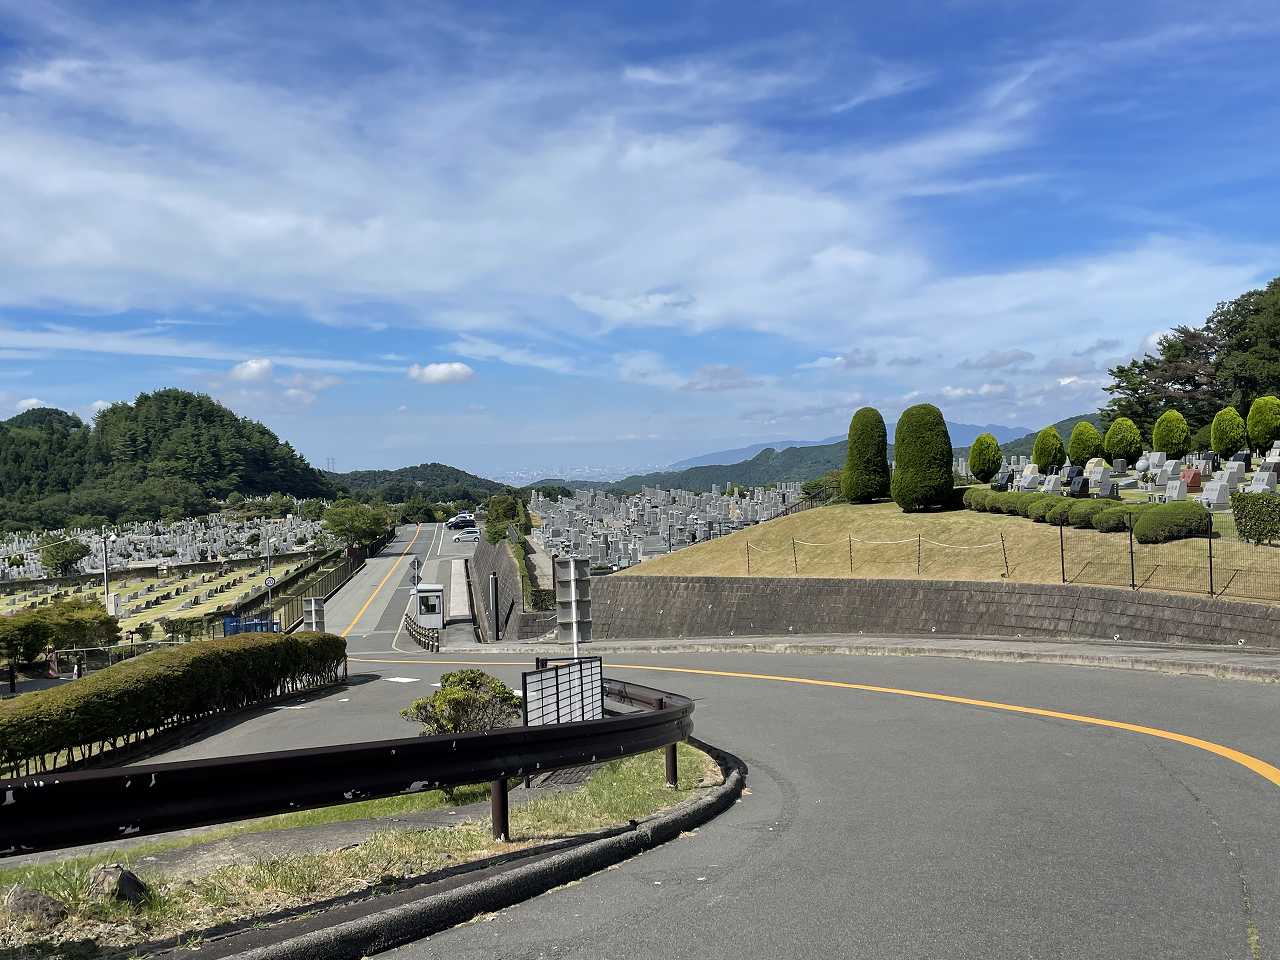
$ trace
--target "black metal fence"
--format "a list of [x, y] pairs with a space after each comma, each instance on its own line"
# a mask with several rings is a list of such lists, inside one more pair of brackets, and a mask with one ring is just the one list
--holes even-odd
[[583, 722], [493, 730], [483, 733], [420, 737], [203, 760], [153, 764], [108, 770], [0, 779], [0, 857], [185, 828], [464, 784], [493, 783], [494, 835], [507, 837], [506, 808], [507, 780], [540, 771], [563, 769], [667, 747], [667, 782], [674, 782], [675, 744], [693, 734], [693, 702], [677, 694], [605, 678], [604, 696], [636, 711]]
[[1280, 601], [1280, 547], [1253, 544], [1222, 535], [1222, 517], [1216, 525], [1212, 513], [1207, 531], [1201, 536], [1158, 544], [1141, 544], [1133, 537], [1131, 516], [1126, 532], [1105, 534], [1066, 527], [1060, 529], [1060, 544], [1062, 581], [1160, 590], [1273, 601]]

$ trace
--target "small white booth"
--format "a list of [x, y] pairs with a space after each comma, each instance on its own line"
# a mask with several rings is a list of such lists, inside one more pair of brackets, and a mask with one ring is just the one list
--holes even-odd
[[414, 586], [414, 595], [413, 614], [416, 625], [424, 629], [441, 630], [444, 625], [444, 586], [440, 584], [419, 583]]

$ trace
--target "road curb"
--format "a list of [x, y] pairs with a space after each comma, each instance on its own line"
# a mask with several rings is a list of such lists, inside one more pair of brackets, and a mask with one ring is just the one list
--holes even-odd
[[[1139, 654], [1069, 652], [1005, 649], [942, 647], [929, 644], [824, 643], [748, 642], [696, 642], [676, 641], [637, 644], [592, 643], [590, 654], [756, 653], [898, 657], [936, 657], [1002, 663], [1031, 663], [1136, 670], [1179, 676], [1198, 676], [1226, 680], [1280, 684], [1280, 668], [1229, 663], [1220, 661], [1145, 657]], [[526, 655], [547, 655], [548, 646], [495, 646], [484, 649], [493, 654]], [[1040, 642], [1069, 642], [1048, 639]]]
[[482, 914], [500, 910], [635, 856], [704, 823], [734, 804], [742, 793], [747, 767], [739, 758], [691, 737], [688, 742], [714, 757], [724, 776], [724, 783], [707, 794], [681, 804], [623, 834], [598, 840], [471, 884], [316, 931], [269, 945], [229, 955], [224, 960], [354, 960], [418, 940]]

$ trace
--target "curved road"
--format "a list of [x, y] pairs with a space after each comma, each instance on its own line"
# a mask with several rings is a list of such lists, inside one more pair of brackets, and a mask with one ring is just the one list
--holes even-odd
[[[1266, 766], [1280, 761], [1277, 691], [1264, 685], [1113, 670], [931, 659], [735, 654], [609, 657], [605, 671], [694, 696], [696, 735], [741, 755], [750, 767], [749, 792], [738, 805], [700, 830], [609, 871], [386, 955], [397, 958], [831, 958], [1188, 958], [1255, 958], [1280, 956], [1280, 789]], [[356, 628], [348, 636], [356, 683], [347, 689], [256, 717], [182, 754], [207, 755], [406, 734], [396, 711], [459, 661], [478, 663], [514, 684], [528, 661], [490, 656], [465, 633], [451, 635], [441, 656], [395, 651], [385, 630]], [[1177, 739], [1074, 719], [911, 695], [912, 690], [1034, 708], [1186, 735]], [[1243, 752], [1234, 759], [1190, 742], [1194, 737]], [[368, 609], [399, 582], [394, 572]]]

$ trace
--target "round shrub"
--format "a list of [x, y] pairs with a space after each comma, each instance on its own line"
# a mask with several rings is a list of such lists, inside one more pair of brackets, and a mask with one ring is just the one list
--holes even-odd
[[1052, 505], [1046, 513], [1045, 519], [1049, 524], [1057, 526], [1066, 526], [1069, 522], [1069, 517], [1073, 502], [1072, 498], [1061, 497], [1058, 502]]
[[1250, 407], [1247, 417], [1247, 432], [1253, 449], [1261, 451], [1269, 450], [1275, 441], [1280, 439], [1280, 398], [1273, 396], [1262, 396], [1254, 400]]
[[1010, 491], [1006, 492], [996, 492], [987, 501], [987, 512], [1017, 515], [1017, 507], [1022, 496], [1021, 492]]
[[841, 491], [846, 500], [853, 503], [864, 503], [883, 498], [889, 494], [890, 478], [887, 457], [887, 434], [885, 422], [879, 411], [871, 407], [864, 407], [855, 412], [851, 420], [848, 435], [846, 461], [841, 480]]
[[941, 411], [933, 404], [919, 404], [908, 408], [898, 419], [895, 434], [895, 461], [891, 484], [891, 496], [904, 512], [916, 512], [943, 505], [947, 502], [953, 488], [953, 450], [948, 430]]
[[969, 509], [980, 512], [985, 512], [987, 502], [994, 492], [987, 488], [979, 487], [970, 487], [964, 491], [963, 498], [964, 506]]
[[1136, 542], [1144, 544], [1160, 543], [1208, 535], [1210, 528], [1210, 515], [1208, 510], [1199, 504], [1188, 501], [1176, 501], [1170, 503], [1155, 505], [1139, 514], [1134, 523], [1133, 532]]
[[1141, 433], [1135, 423], [1127, 417], [1119, 417], [1111, 423], [1103, 440], [1103, 447], [1111, 461], [1122, 458], [1132, 468], [1143, 452], [1143, 445]]
[[1021, 516], [1034, 519], [1033, 512], [1040, 503], [1047, 501], [1056, 501], [1059, 497], [1053, 494], [1047, 494], [1032, 492], [1024, 494], [1024, 495], [1018, 506], [1018, 514]]
[[973, 476], [982, 483], [988, 483], [999, 471], [1003, 462], [1001, 450], [997, 439], [991, 433], [983, 433], [976, 438], [970, 448], [968, 461], [969, 469]]
[[1047, 473], [1059, 469], [1065, 461], [1065, 451], [1061, 436], [1054, 427], [1050, 426], [1041, 430], [1035, 440], [1031, 458], [1041, 473]]
[[1104, 455], [1104, 448], [1103, 439], [1094, 425], [1088, 421], [1078, 421], [1073, 428], [1067, 446], [1067, 452], [1071, 462], [1083, 466], [1088, 460]]
[[1094, 529], [1094, 517], [1109, 508], [1109, 501], [1094, 499], [1086, 500], [1082, 499], [1074, 501], [1069, 511], [1068, 522], [1073, 527], [1081, 529]]
[[1190, 430], [1184, 417], [1177, 410], [1169, 410], [1162, 414], [1155, 423], [1152, 434], [1152, 450], [1165, 453], [1169, 459], [1180, 459], [1190, 450]]
[[1032, 503], [1025, 511], [1024, 516], [1036, 522], [1045, 522], [1048, 511], [1054, 507], [1063, 497], [1051, 494], [1043, 495]]
[[1211, 424], [1211, 443], [1213, 451], [1221, 458], [1227, 459], [1248, 446], [1246, 423], [1233, 406], [1228, 406], [1216, 414]]
[[1093, 518], [1093, 528], [1101, 532], [1108, 533], [1126, 532], [1131, 522], [1136, 520], [1136, 516], [1156, 505], [1153, 504], [1139, 504], [1135, 503], [1118, 506], [1111, 506], [1097, 513]]

